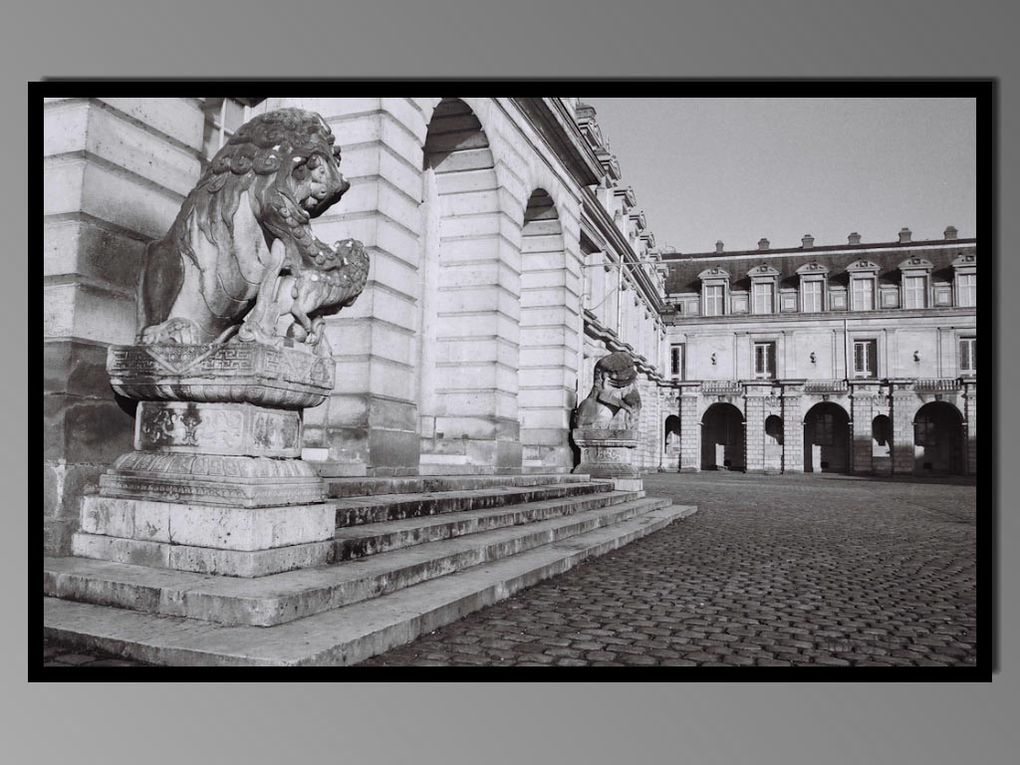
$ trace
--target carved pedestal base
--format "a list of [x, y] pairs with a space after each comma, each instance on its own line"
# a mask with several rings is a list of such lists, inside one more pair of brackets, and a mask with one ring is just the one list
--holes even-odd
[[591, 475], [596, 478], [610, 478], [640, 482], [639, 472], [632, 465], [634, 451], [638, 444], [638, 432], [633, 429], [624, 430], [612, 429], [583, 428], [572, 430], [573, 440], [581, 450], [581, 462], [572, 472]]
[[333, 387], [333, 362], [313, 356], [306, 350], [249, 343], [218, 345], [165, 345], [112, 347], [106, 362], [115, 391], [142, 400], [137, 407], [134, 451], [120, 457], [100, 479], [100, 495], [83, 498], [81, 533], [73, 539], [74, 554], [120, 562], [234, 576], [258, 576], [332, 561], [335, 507], [326, 503], [325, 483], [311, 465], [301, 460], [303, 406], [319, 404]]

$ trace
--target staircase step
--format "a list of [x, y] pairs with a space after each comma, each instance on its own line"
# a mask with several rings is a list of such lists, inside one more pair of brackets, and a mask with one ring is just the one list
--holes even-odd
[[44, 569], [44, 594], [70, 600], [218, 622], [222, 624], [270, 626], [345, 606], [483, 563], [488, 563], [668, 505], [667, 499], [643, 499], [530, 524], [494, 530], [400, 549], [332, 566], [291, 571], [253, 579], [238, 579], [78, 558], [47, 558]]
[[677, 505], [661, 507], [610, 526], [605, 526], [507, 558], [431, 580], [373, 599], [268, 628], [249, 626], [225, 626], [209, 622], [44, 597], [44, 633], [47, 638], [64, 642], [83, 650], [101, 650], [144, 662], [169, 665], [351, 665], [400, 645], [512, 595], [522, 589], [668, 525], [695, 512], [694, 507]]
[[613, 483], [606, 481], [575, 481], [556, 484], [541, 484], [530, 486], [500, 486], [467, 490], [401, 493], [342, 499], [337, 501], [337, 528], [447, 513], [468, 511], [575, 496], [588, 495], [613, 491]]
[[519, 487], [565, 483], [588, 482], [590, 476], [578, 474], [559, 474], [537, 473], [525, 475], [463, 475], [380, 477], [376, 478], [356, 477], [325, 477], [328, 496], [333, 498], [356, 497], [369, 495], [473, 490], [515, 486]]
[[462, 511], [451, 514], [419, 516], [398, 520], [349, 526], [337, 530], [335, 540], [335, 561], [352, 560], [388, 551], [494, 529], [520, 525], [570, 515], [640, 499], [644, 492], [601, 491], [595, 494], [565, 497], [485, 509]]

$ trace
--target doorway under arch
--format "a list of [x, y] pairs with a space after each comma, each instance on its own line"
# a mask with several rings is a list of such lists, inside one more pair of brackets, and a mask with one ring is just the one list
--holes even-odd
[[806, 415], [804, 421], [804, 472], [832, 472], [845, 473], [849, 471], [849, 416], [841, 406], [832, 402], [822, 402], [813, 406]]
[[737, 470], [745, 470], [744, 441], [744, 419], [739, 409], [732, 404], [724, 403], [715, 403], [708, 408], [702, 417], [702, 470], [720, 469]]
[[918, 410], [914, 420], [914, 474], [942, 473], [947, 474], [960, 474], [964, 473], [963, 426], [963, 417], [957, 408], [950, 403], [934, 401], [924, 405]]

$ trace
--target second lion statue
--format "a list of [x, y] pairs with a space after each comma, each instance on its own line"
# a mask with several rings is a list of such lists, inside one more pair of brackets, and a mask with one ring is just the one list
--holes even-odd
[[138, 339], [141, 344], [176, 343], [185, 344], [220, 343], [232, 338], [278, 345], [288, 341], [305, 345], [319, 355], [330, 355], [323, 331], [323, 315], [353, 303], [365, 286], [370, 262], [361, 243], [350, 239], [327, 246], [315, 237], [309, 223], [338, 201], [350, 186], [339, 170], [340, 152], [331, 129], [319, 114], [290, 107], [266, 113], [246, 122], [219, 150], [184, 203], [166, 236], [149, 245], [140, 287], [141, 330]]

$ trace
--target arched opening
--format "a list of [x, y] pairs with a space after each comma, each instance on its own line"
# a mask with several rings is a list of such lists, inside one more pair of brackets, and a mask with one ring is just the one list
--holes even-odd
[[891, 473], [892, 445], [892, 421], [887, 415], [877, 415], [872, 422], [872, 470], [877, 473]]
[[849, 464], [849, 416], [843, 408], [833, 402], [822, 402], [812, 407], [805, 416], [804, 425], [804, 444], [805, 472], [848, 472]]
[[680, 450], [681, 421], [679, 417], [675, 415], [670, 415], [665, 419], [664, 430], [664, 447], [667, 454], [678, 454]]
[[781, 472], [783, 468], [783, 419], [777, 415], [771, 415], [765, 418], [764, 427], [763, 460], [763, 467], [766, 472], [775, 473]]
[[418, 403], [422, 473], [492, 472], [520, 466], [519, 424], [517, 414], [517, 304], [499, 293], [509, 290], [515, 294], [518, 285], [504, 275], [502, 227], [503, 222], [494, 160], [485, 131], [470, 107], [458, 99], [443, 99], [434, 109], [424, 145], [420, 251]]
[[561, 224], [552, 197], [541, 187], [530, 195], [523, 220], [521, 247], [520, 334], [520, 364], [519, 397], [523, 465], [526, 472], [557, 472], [570, 470], [573, 462], [569, 441], [569, 415], [575, 403], [575, 378], [568, 364], [579, 336], [574, 329], [578, 312], [567, 311], [566, 264]]
[[742, 414], [738, 408], [729, 403], [715, 403], [710, 406], [702, 418], [702, 470], [718, 469], [741, 470], [745, 469], [744, 444], [744, 423]]
[[958, 409], [950, 403], [937, 401], [926, 404], [919, 409], [914, 419], [914, 473], [921, 474], [953, 473], [958, 474], [964, 473], [963, 438], [963, 418]]

